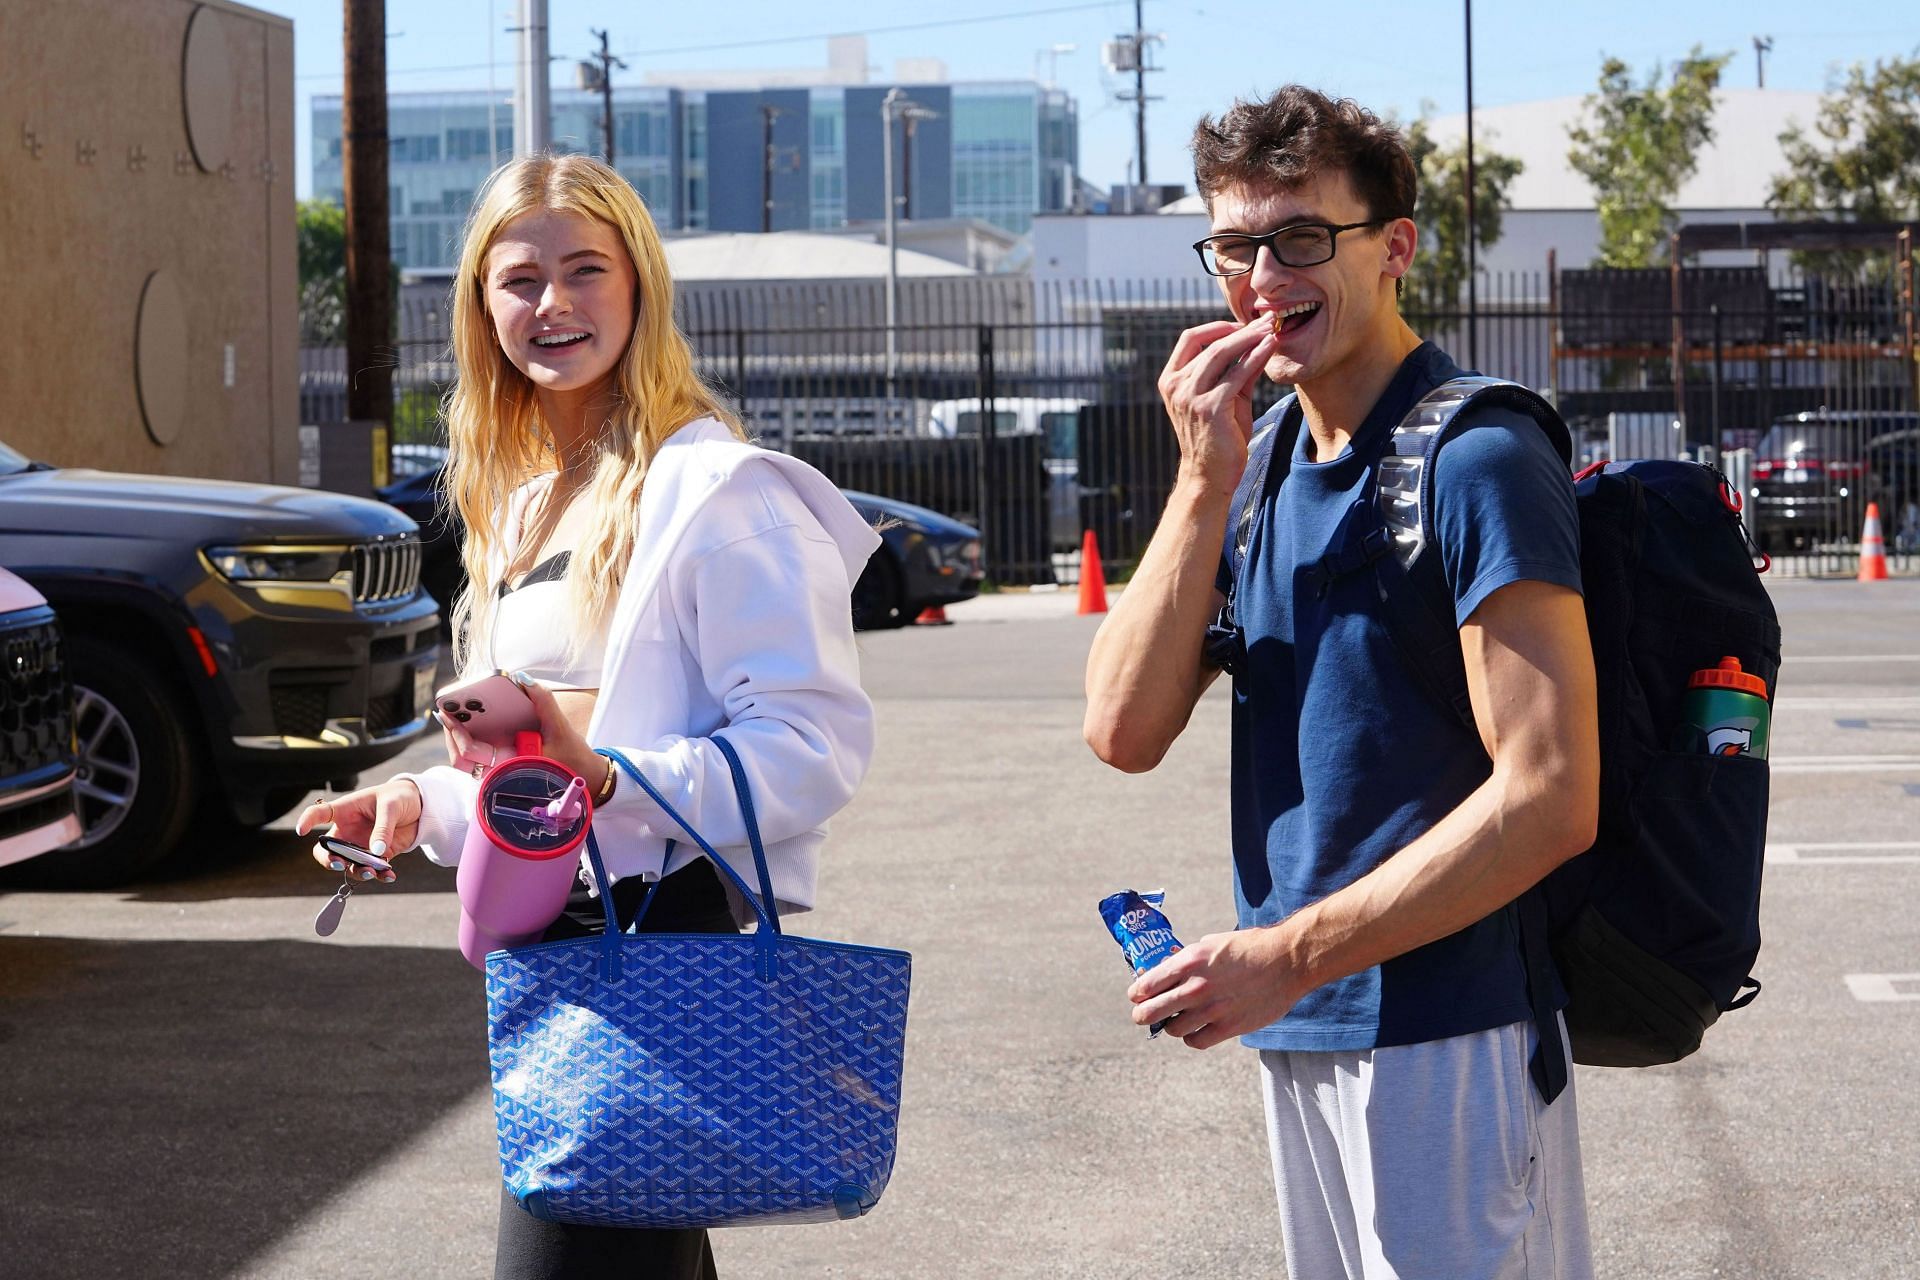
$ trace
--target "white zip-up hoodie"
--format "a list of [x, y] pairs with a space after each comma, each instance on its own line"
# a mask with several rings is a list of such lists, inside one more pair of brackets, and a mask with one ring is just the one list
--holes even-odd
[[[601, 685], [586, 736], [594, 746], [618, 747], [750, 886], [758, 883], [730, 770], [710, 738], [723, 732], [740, 756], [751, 787], [775, 896], [784, 911], [811, 908], [826, 820], [848, 802], [868, 769], [874, 745], [872, 706], [861, 687], [850, 613], [850, 590], [880, 540], [829, 480], [800, 460], [740, 442], [720, 421], [705, 417], [683, 426], [660, 447], [642, 487], [635, 546], [610, 622]], [[622, 773], [612, 800], [595, 814], [594, 829], [611, 878], [659, 875], [667, 840], [676, 841], [667, 874], [703, 856], [642, 789]], [[418, 842], [440, 866], [456, 865], [478, 795], [478, 780], [461, 770], [443, 765], [412, 775], [424, 802]], [[509, 510], [502, 566], [510, 560], [525, 507], [539, 481], [519, 490]]]

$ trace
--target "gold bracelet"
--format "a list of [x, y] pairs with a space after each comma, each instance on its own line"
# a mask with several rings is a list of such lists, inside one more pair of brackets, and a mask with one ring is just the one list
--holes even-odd
[[612, 796], [616, 787], [618, 774], [616, 766], [612, 759], [603, 757], [606, 762], [607, 771], [606, 776], [598, 789], [592, 798], [593, 805], [597, 808], [604, 805]]

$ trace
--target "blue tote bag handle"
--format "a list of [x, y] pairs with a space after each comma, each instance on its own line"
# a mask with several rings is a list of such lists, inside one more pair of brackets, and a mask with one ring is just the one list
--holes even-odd
[[[600, 747], [596, 752], [616, 764], [637, 784], [733, 884], [758, 918], [757, 940], [761, 978], [771, 980], [776, 970], [775, 940], [781, 935], [777, 906], [747, 777], [735, 747], [725, 738], [717, 734], [709, 739], [726, 759], [735, 786], [760, 886], [758, 896], [707, 840], [688, 823], [621, 751]], [[587, 837], [588, 855], [599, 891], [606, 922], [605, 970], [609, 980], [617, 980], [620, 971], [618, 941], [620, 934], [607, 875], [591, 826]], [[636, 918], [642, 917], [654, 894], [651, 889]]]

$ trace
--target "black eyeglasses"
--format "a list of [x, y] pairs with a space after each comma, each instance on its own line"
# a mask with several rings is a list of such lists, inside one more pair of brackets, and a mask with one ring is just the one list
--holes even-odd
[[1259, 248], [1265, 244], [1282, 265], [1299, 268], [1320, 265], [1335, 257], [1337, 235], [1344, 231], [1385, 225], [1393, 219], [1373, 219], [1349, 224], [1298, 223], [1280, 227], [1263, 235], [1224, 233], [1203, 238], [1193, 244], [1208, 274], [1220, 277], [1237, 276], [1251, 271], [1255, 265]]

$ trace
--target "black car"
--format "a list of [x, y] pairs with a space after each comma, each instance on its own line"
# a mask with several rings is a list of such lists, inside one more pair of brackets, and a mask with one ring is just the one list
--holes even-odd
[[[984, 576], [979, 533], [974, 528], [925, 508], [870, 494], [842, 490], [852, 505], [881, 532], [882, 543], [852, 591], [855, 628], [882, 629], [910, 624], [926, 609], [962, 602], [977, 595]], [[440, 487], [442, 468], [434, 465], [378, 490], [379, 495], [420, 525], [424, 557], [423, 582], [439, 599], [450, 601], [464, 578], [459, 557], [462, 535], [457, 519], [442, 503]]]
[[57, 612], [65, 633], [75, 699], [81, 839], [62, 853], [23, 864], [19, 871], [45, 885], [100, 886], [130, 878], [177, 846], [195, 812], [244, 824], [269, 822], [315, 788], [350, 786], [357, 775], [395, 756], [424, 730], [439, 658], [438, 605], [418, 584], [422, 555], [416, 525], [385, 504], [325, 492], [255, 484], [52, 468], [0, 445], [0, 540], [8, 567], [40, 592]]
[[924, 610], [962, 602], [977, 595], [984, 576], [979, 532], [971, 526], [926, 508], [888, 498], [845, 489], [842, 493], [862, 516], [879, 530], [883, 541], [852, 591], [855, 628], [880, 629], [902, 626], [914, 621]]
[[1901, 527], [1907, 505], [1920, 500], [1920, 465], [1914, 442], [1920, 438], [1920, 413], [1816, 410], [1777, 420], [1755, 447], [1748, 517], [1756, 543], [1769, 553], [1828, 543], [1850, 543], [1860, 536], [1868, 503], [1878, 503], [1885, 534]]

